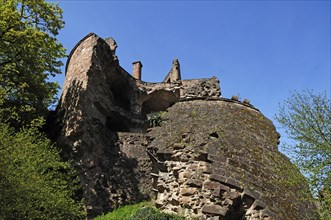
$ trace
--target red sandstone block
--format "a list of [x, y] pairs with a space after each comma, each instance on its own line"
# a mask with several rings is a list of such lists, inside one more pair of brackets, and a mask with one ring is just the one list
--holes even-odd
[[220, 188], [220, 186], [221, 184], [217, 182], [209, 181], [205, 181], [203, 184], [203, 188], [206, 189], [215, 189]]
[[202, 209], [202, 213], [217, 215], [225, 216], [227, 212], [227, 208], [225, 207], [223, 207], [219, 205], [204, 205]]

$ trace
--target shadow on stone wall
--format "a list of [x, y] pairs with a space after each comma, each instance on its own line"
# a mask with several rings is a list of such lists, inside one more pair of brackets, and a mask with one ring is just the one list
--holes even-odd
[[90, 104], [86, 98], [86, 91], [82, 86], [82, 82], [78, 81], [73, 81], [65, 94], [65, 97], [61, 97], [61, 101], [56, 111], [56, 118], [53, 117], [50, 135], [53, 140], [57, 140], [58, 145], [62, 151], [62, 158], [66, 160], [71, 160], [77, 172], [80, 182], [81, 189], [77, 196], [84, 199], [89, 218], [114, 210], [117, 207], [130, 203], [141, 201], [148, 197], [139, 190], [139, 173], [137, 170], [138, 162], [136, 158], [129, 158], [126, 154], [122, 152], [119, 144], [119, 138], [117, 132], [110, 129], [100, 118], [90, 117], [87, 106]]

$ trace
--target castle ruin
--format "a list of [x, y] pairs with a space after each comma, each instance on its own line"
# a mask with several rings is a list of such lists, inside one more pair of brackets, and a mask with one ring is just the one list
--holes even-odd
[[[161, 83], [149, 83], [142, 81], [142, 65], [140, 61], [133, 62], [133, 71], [132, 75], [122, 68], [116, 55], [117, 44], [113, 38], [103, 39], [92, 33], [84, 37], [74, 48], [69, 55], [66, 67], [66, 77], [60, 102], [56, 110], [57, 142], [62, 149], [63, 157], [72, 160], [79, 176], [82, 189], [81, 195], [84, 199], [89, 218], [108, 212], [120, 206], [148, 199], [154, 199], [155, 205], [166, 212], [180, 214], [189, 219], [195, 218], [219, 220], [224, 219], [231, 220], [244, 219], [248, 220], [269, 219], [289, 220], [310, 218], [314, 206], [308, 199], [304, 200], [297, 199], [300, 192], [309, 190], [303, 181], [294, 186], [285, 184], [291, 177], [284, 175], [290, 173], [301, 176], [285, 156], [278, 151], [279, 135], [271, 121], [265, 117], [247, 101], [241, 103], [239, 100], [222, 98], [218, 79], [214, 77], [206, 79], [182, 80], [179, 59], [174, 60], [170, 71]], [[158, 124], [151, 125], [148, 116], [152, 113], [158, 113]]]

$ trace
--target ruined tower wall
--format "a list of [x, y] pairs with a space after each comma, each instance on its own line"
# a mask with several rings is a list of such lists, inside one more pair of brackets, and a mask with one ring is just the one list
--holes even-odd
[[[89, 34], [80, 41], [71, 52], [66, 66], [66, 77], [61, 98], [56, 111], [59, 134], [56, 141], [63, 150], [63, 158], [72, 160], [79, 176], [82, 192], [89, 218], [108, 212], [120, 206], [150, 198], [151, 193], [155, 193], [157, 206], [166, 211], [182, 214], [189, 218], [196, 216], [208, 219], [244, 219], [248, 220], [265, 219], [302, 219], [309, 217], [310, 211], [314, 209], [308, 198], [299, 200], [295, 197], [303, 191], [308, 192], [303, 180], [294, 185], [286, 185], [294, 176], [303, 177], [277, 149], [278, 135], [273, 124], [248, 103], [241, 103], [237, 101], [220, 98], [219, 80], [214, 77], [209, 79], [181, 80], [159, 83], [147, 83], [136, 79], [120, 66], [115, 53], [116, 43], [112, 38], [106, 41], [94, 34]], [[146, 113], [164, 111], [158, 118], [160, 126], [150, 128]]]
[[140, 201], [148, 197], [144, 192], [150, 191], [141, 189], [147, 185], [140, 186], [144, 179], [150, 179], [142, 172], [138, 171], [139, 162], [137, 158], [130, 157], [123, 151], [118, 131], [129, 131], [145, 123], [140, 114], [134, 114], [132, 109], [135, 102], [136, 94], [140, 90], [135, 86], [133, 77], [123, 74], [109, 46], [105, 41], [94, 34], [90, 34], [77, 45], [71, 54], [67, 67], [66, 77], [61, 98], [56, 112], [58, 117], [57, 122], [60, 132], [56, 142], [63, 150], [63, 157], [72, 160], [79, 177], [87, 212], [89, 219], [104, 212], [108, 212], [124, 204]]
[[259, 219], [277, 220], [310, 219], [313, 215], [314, 204], [309, 201], [308, 188], [305, 184], [301, 175], [291, 164], [289, 160], [277, 150], [279, 136], [272, 122], [255, 109], [229, 100], [196, 100], [194, 101], [180, 102], [169, 108], [161, 127], [155, 128], [148, 134], [154, 138], [147, 150], [155, 157], [153, 161], [154, 188], [157, 196], [156, 205], [161, 209], [171, 213], [179, 213], [189, 218], [196, 217], [204, 219], [217, 219], [221, 220], [236, 219], [254, 220]]

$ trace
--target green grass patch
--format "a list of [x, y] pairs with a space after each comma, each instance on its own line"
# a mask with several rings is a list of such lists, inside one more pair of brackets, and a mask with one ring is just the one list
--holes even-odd
[[129, 219], [136, 214], [136, 212], [142, 208], [147, 207], [151, 207], [151, 206], [150, 202], [145, 202], [147, 201], [131, 205], [127, 205], [119, 208], [107, 214], [104, 214], [100, 216], [98, 216], [93, 220], [118, 220], [116, 219], [122, 220]]
[[124, 206], [117, 209], [112, 212], [94, 218], [94, 220], [183, 220], [186, 218], [180, 216], [163, 213], [157, 209], [153, 206], [152, 206], [150, 202], [142, 202], [137, 204]]

